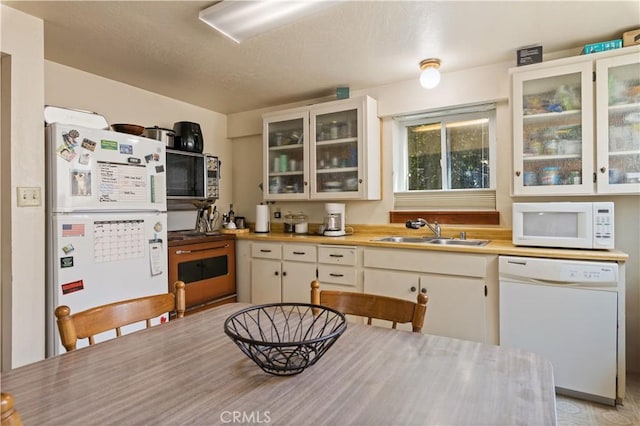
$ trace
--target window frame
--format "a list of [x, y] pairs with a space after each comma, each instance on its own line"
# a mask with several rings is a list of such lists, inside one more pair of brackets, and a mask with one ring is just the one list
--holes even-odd
[[[495, 103], [491, 103], [452, 109], [445, 109], [426, 113], [395, 117], [396, 125], [394, 149], [394, 179], [393, 183], [394, 195], [411, 194], [415, 196], [422, 194], [426, 196], [430, 194], [441, 196], [448, 193], [469, 192], [471, 196], [473, 193], [491, 191], [495, 193], [496, 188], [497, 164], [496, 154], [497, 150], [497, 142], [496, 107]], [[489, 120], [488, 124], [489, 134], [489, 187], [483, 188], [462, 188], [456, 189], [444, 188], [450, 184], [449, 178], [450, 167], [447, 163], [450, 157], [448, 146], [446, 127], [447, 123], [466, 121], [485, 118]], [[433, 124], [441, 122], [441, 156], [440, 160], [441, 166], [441, 178], [443, 188], [426, 190], [408, 190], [409, 181], [408, 172], [409, 166], [407, 129], [412, 126]]]

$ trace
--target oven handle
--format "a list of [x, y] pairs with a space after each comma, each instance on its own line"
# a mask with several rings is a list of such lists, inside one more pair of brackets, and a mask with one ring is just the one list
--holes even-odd
[[187, 250], [177, 250], [176, 249], [175, 254], [179, 255], [182, 254], [188, 254], [200, 252], [204, 251], [208, 251], [212, 250], [219, 249], [229, 248], [229, 244], [225, 244], [224, 246], [213, 247], [205, 248], [207, 249]]

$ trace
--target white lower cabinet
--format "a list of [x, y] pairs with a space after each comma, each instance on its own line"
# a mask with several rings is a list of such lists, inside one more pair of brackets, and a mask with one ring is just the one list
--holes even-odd
[[[497, 256], [467, 253], [398, 249], [251, 241], [250, 250], [240, 245], [242, 267], [250, 270], [250, 280], [244, 274], [238, 275], [241, 280], [240, 287], [247, 288], [250, 281], [250, 302], [256, 304], [280, 302], [295, 302], [308, 303], [310, 299], [310, 283], [315, 279], [319, 279], [321, 290], [331, 290], [372, 293], [416, 301], [418, 292], [426, 292], [429, 298], [423, 332], [433, 334], [493, 344], [499, 343]], [[410, 330], [410, 326], [398, 324], [398, 328]], [[387, 323], [376, 322], [382, 326], [391, 326]], [[239, 289], [239, 295], [249, 291]]]
[[318, 278], [321, 290], [330, 290], [356, 292], [362, 292], [362, 285], [359, 279], [360, 264], [359, 260], [359, 251], [357, 247], [349, 246], [340, 246], [320, 245], [318, 248]]
[[421, 289], [425, 289], [431, 303], [428, 303], [427, 315], [423, 332], [430, 334], [440, 335], [481, 342], [487, 342], [487, 333], [485, 293], [485, 283], [483, 278], [452, 276], [423, 275], [419, 277]]
[[310, 284], [316, 277], [316, 249], [315, 245], [268, 243], [253, 243], [251, 253], [251, 303], [257, 304], [283, 302], [297, 302], [310, 303]]
[[282, 281], [282, 302], [310, 303], [310, 284], [316, 277], [316, 246], [312, 245], [283, 244]]
[[[429, 298], [423, 332], [433, 334], [481, 342], [498, 344], [498, 307], [497, 256], [460, 253], [394, 249], [364, 249], [364, 292], [384, 295], [416, 301], [418, 292], [425, 292]], [[410, 326], [398, 324], [398, 327], [410, 330]]]
[[281, 302], [281, 260], [256, 259], [251, 260], [251, 302], [255, 304], [260, 304]]

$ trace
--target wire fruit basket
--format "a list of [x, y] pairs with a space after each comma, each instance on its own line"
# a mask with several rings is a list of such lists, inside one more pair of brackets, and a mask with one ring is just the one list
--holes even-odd
[[345, 317], [342, 313], [327, 307], [301, 303], [274, 303], [269, 304], [253, 306], [237, 312], [227, 318], [224, 324], [224, 331], [248, 357], [252, 360], [264, 371], [271, 374], [283, 376], [297, 374], [316, 363], [336, 341], [348, 326]]

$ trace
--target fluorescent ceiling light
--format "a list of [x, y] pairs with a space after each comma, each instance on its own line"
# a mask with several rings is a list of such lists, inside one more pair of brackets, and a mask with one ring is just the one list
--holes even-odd
[[248, 1], [226, 0], [217, 3], [199, 12], [199, 19], [231, 39], [238, 43], [250, 38], [293, 22], [303, 17], [335, 5], [338, 1], [306, 0], [276, 0]]

